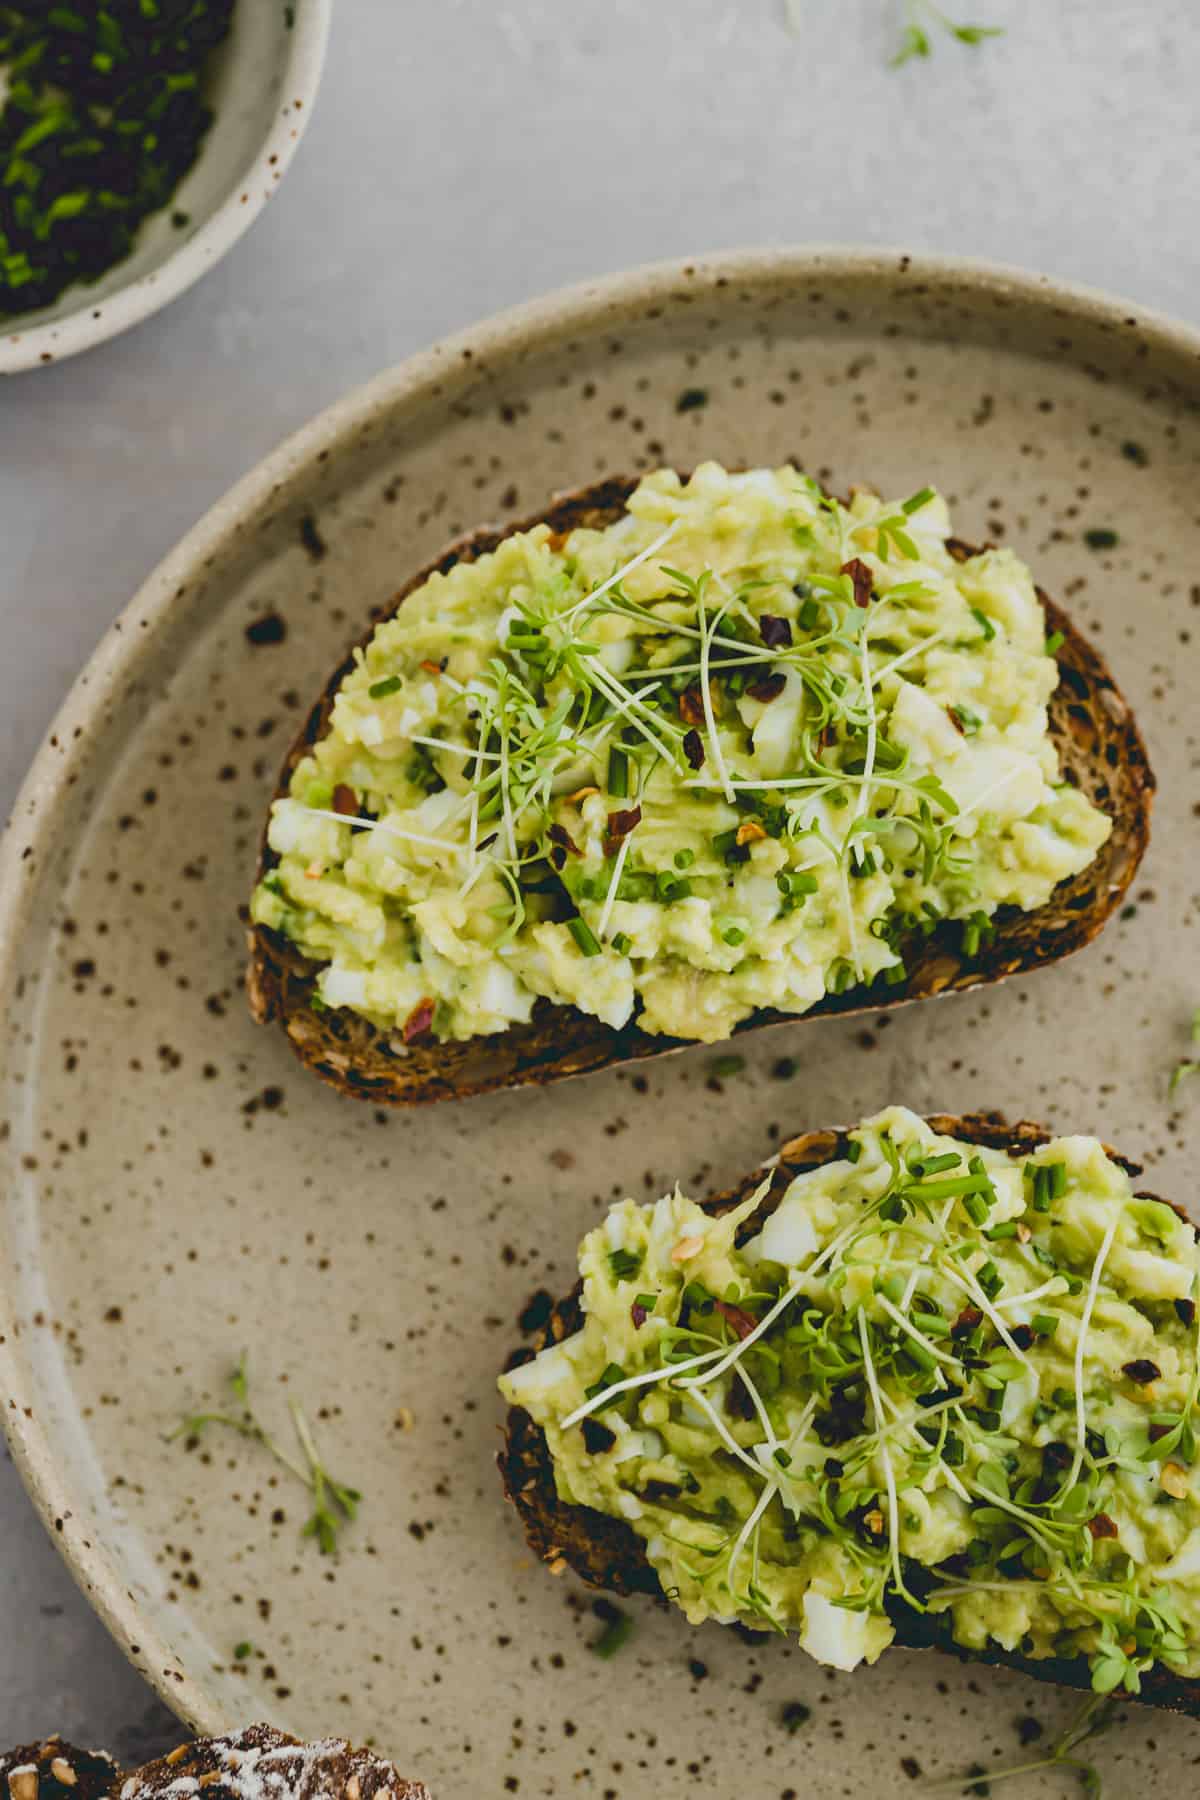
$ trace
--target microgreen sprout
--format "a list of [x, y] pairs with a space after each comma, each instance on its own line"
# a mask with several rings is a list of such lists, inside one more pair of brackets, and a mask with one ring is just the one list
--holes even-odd
[[904, 15], [899, 46], [891, 61], [894, 68], [916, 58], [928, 58], [932, 53], [931, 30], [940, 30], [964, 45], [977, 46], [989, 39], [1004, 34], [1004, 27], [955, 22], [930, 0], [905, 0]]
[[[1183, 1081], [1200, 1073], [1200, 1059], [1194, 1057], [1178, 1061], [1171, 1073], [1168, 1092], [1173, 1096]], [[1200, 1046], [1200, 1007], [1193, 1012], [1190, 1031], [1191, 1041], [1194, 1046]]]
[[1094, 1764], [1074, 1754], [1083, 1744], [1111, 1727], [1116, 1718], [1114, 1701], [1102, 1693], [1092, 1693], [1081, 1705], [1058, 1736], [1037, 1756], [1024, 1762], [993, 1768], [974, 1767], [965, 1773], [939, 1778], [924, 1784], [924, 1791], [957, 1789], [972, 1792], [987, 1792], [994, 1783], [1052, 1768], [1071, 1769], [1078, 1775], [1085, 1795], [1091, 1800], [1101, 1800], [1103, 1792], [1102, 1777]]
[[345, 1522], [355, 1519], [362, 1493], [330, 1475], [321, 1458], [304, 1411], [296, 1400], [290, 1403], [293, 1426], [304, 1460], [298, 1461], [284, 1449], [259, 1418], [250, 1400], [246, 1356], [244, 1352], [226, 1381], [237, 1410], [210, 1410], [186, 1414], [168, 1440], [198, 1440], [211, 1426], [222, 1426], [262, 1445], [277, 1462], [310, 1491], [314, 1507], [302, 1529], [302, 1536], [315, 1538], [322, 1554], [333, 1554], [337, 1549], [338, 1535]]

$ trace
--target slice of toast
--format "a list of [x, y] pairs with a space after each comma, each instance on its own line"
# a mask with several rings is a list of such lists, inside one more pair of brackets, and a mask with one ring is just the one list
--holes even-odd
[[120, 1800], [179, 1800], [179, 1796], [203, 1792], [208, 1800], [433, 1800], [427, 1787], [401, 1777], [393, 1764], [370, 1750], [354, 1748], [344, 1739], [332, 1738], [305, 1743], [267, 1724], [257, 1724], [224, 1736], [195, 1739], [129, 1775], [120, 1791]]
[[[1055, 962], [1093, 940], [1123, 898], [1147, 845], [1154, 780], [1133, 714], [1099, 653], [1041, 590], [1048, 635], [1061, 634], [1058, 687], [1049, 704], [1049, 728], [1065, 775], [1114, 821], [1110, 837], [1084, 871], [1057, 886], [1047, 905], [1028, 912], [1008, 906], [995, 915], [995, 935], [969, 959], [961, 954], [959, 927], [948, 924], [900, 945], [908, 974], [900, 984], [828, 994], [803, 1015], [760, 1009], [737, 1032], [836, 1014], [886, 1010], [901, 1004], [997, 981]], [[337, 1089], [379, 1104], [408, 1105], [551, 1081], [680, 1049], [682, 1040], [645, 1033], [634, 1020], [618, 1030], [577, 1009], [539, 1001], [529, 1024], [463, 1042], [403, 1041], [399, 1029], [382, 1029], [346, 1009], [316, 1011], [311, 1004], [319, 968], [281, 934], [257, 925], [250, 928], [246, 991], [255, 1020], [280, 1022], [297, 1057]], [[393, 611], [434, 573], [491, 552], [506, 537], [543, 521], [562, 534], [581, 526], [604, 527], [620, 517], [637, 480], [613, 478], [558, 499], [543, 514], [502, 528], [481, 530], [449, 547], [435, 562], [412, 576], [394, 599]], [[296, 765], [328, 728], [334, 697], [353, 664], [352, 654], [335, 669], [284, 763], [275, 797], [284, 795]], [[260, 880], [277, 861], [263, 836], [257, 873]], [[962, 561], [976, 551], [952, 539], [951, 552]], [[380, 621], [376, 617], [361, 642], [365, 643]]]
[[255, 1724], [225, 1736], [195, 1738], [136, 1770], [124, 1770], [104, 1752], [79, 1750], [58, 1735], [0, 1754], [0, 1789], [14, 1800], [156, 1800], [205, 1792], [209, 1800], [432, 1800], [427, 1787], [400, 1777], [393, 1764], [369, 1750], [352, 1748], [346, 1740], [333, 1738], [305, 1743], [267, 1724]]
[[[663, 1598], [657, 1574], [645, 1556], [643, 1541], [627, 1523], [592, 1509], [564, 1502], [557, 1494], [552, 1461], [544, 1432], [522, 1408], [512, 1407], [507, 1416], [504, 1446], [497, 1459], [506, 1493], [515, 1506], [531, 1548], [551, 1567], [567, 1566], [588, 1585], [622, 1595], [639, 1593]], [[962, 1659], [1000, 1665], [1051, 1683], [1089, 1691], [1091, 1680], [1087, 1659], [1032, 1658], [994, 1646], [985, 1651], [966, 1650], [950, 1637], [950, 1614], [921, 1614], [893, 1599], [887, 1606], [896, 1629], [895, 1644], [902, 1648], [947, 1650]], [[752, 1217], [740, 1229], [739, 1242], [754, 1235], [778, 1204], [794, 1176], [844, 1155], [847, 1139], [846, 1131], [834, 1128], [808, 1132], [786, 1143], [773, 1163], [750, 1174], [736, 1186], [705, 1203], [705, 1210], [718, 1216], [746, 1200], [773, 1170], [773, 1182]], [[935, 1132], [1025, 1157], [1054, 1135], [1047, 1129], [1026, 1120], [1010, 1125], [998, 1114], [983, 1113], [964, 1116], [932, 1115], [928, 1121]], [[1144, 1675], [1139, 1696], [1121, 1696], [1200, 1718], [1200, 1681], [1184, 1679], [1160, 1664]], [[581, 1283], [571, 1293], [556, 1305], [535, 1347], [516, 1351], [508, 1366], [522, 1364], [547, 1345], [573, 1335], [582, 1326]], [[1141, 1168], [1108, 1148], [1108, 1154], [1135, 1178]]]

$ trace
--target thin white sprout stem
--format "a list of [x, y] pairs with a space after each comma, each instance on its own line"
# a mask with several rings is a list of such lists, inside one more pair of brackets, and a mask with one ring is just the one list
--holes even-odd
[[1060, 1495], [1065, 1495], [1075, 1484], [1081, 1468], [1086, 1445], [1086, 1411], [1084, 1399], [1084, 1361], [1091, 1320], [1098, 1294], [1100, 1279], [1116, 1233], [1118, 1216], [1115, 1212], [1106, 1229], [1092, 1269], [1076, 1342], [1074, 1362], [1074, 1379], [1076, 1418], [1076, 1443], [1070, 1477], [1060, 1490]]
[[[711, 634], [707, 633], [702, 639], [700, 657], [701, 665], [700, 682], [703, 710], [715, 768], [727, 802], [733, 805], [734, 795], [718, 734], [711, 692], [710, 669]], [[697, 602], [702, 631], [705, 631], [706, 615], [702, 591], [698, 592]], [[729, 609], [733, 600], [727, 600], [713, 618], [713, 632]]]
[[731, 1596], [736, 1598], [734, 1591], [734, 1571], [751, 1533], [758, 1524], [777, 1489], [777, 1484], [773, 1481], [769, 1480], [741, 1531], [731, 1553], [726, 1572], [726, 1583]]
[[452, 855], [459, 855], [463, 853], [464, 846], [438, 837], [407, 831], [387, 819], [368, 819], [338, 813], [331, 810], [300, 806], [300, 810], [308, 816], [324, 819], [360, 830], [380, 830], [407, 841], [440, 849]]
[[474, 746], [455, 743], [449, 740], [429, 735], [411, 734], [409, 742], [450, 752], [468, 759], [497, 762], [501, 760], [499, 753], [482, 750], [481, 744]]
[[997, 1311], [1009, 1307], [1027, 1304], [1049, 1295], [1061, 1295], [1070, 1290], [1063, 1275], [1057, 1275], [1050, 1278], [1038, 1287], [1008, 1296], [995, 1302]]
[[629, 850], [632, 837], [632, 832], [624, 837], [619, 848], [597, 932], [598, 937], [602, 940], [606, 939], [612, 914]]
[[579, 612], [590, 606], [611, 589], [620, 583], [634, 570], [665, 545], [676, 533], [683, 521], [677, 518], [652, 542], [604, 581], [564, 613], [557, 615], [559, 622], [569, 621]]
[[[894, 1581], [899, 1592], [904, 1592], [904, 1587], [900, 1567], [898, 1502], [894, 1470], [889, 1447], [881, 1434], [878, 1439], [880, 1456], [883, 1464], [889, 1511], [889, 1539]], [[864, 1361], [864, 1366], [876, 1421], [877, 1433], [882, 1434], [886, 1424], [876, 1371], [870, 1348], [865, 1310], [860, 1308], [858, 1314], [859, 1333]]]
[[968, 1295], [991, 1322], [1009, 1350], [1026, 1368], [1033, 1371], [1028, 1358], [1016, 1343], [1004, 1322], [980, 1286], [966, 1270], [955, 1270], [943, 1265], [942, 1272], [944, 1276]]
[[893, 1304], [884, 1294], [880, 1293], [876, 1297], [880, 1305], [900, 1328], [941, 1364], [957, 1368], [957, 1361], [945, 1353], [938, 1350], [913, 1324], [910, 1318]]
[[908, 1312], [922, 1268], [927, 1266], [940, 1244], [944, 1242], [946, 1226], [950, 1215], [956, 1203], [956, 1198], [952, 1195], [947, 1201], [940, 1216], [936, 1234], [932, 1234], [913, 1266], [901, 1302], [901, 1311]]
[[[706, 1371], [703, 1377], [694, 1377], [679, 1384], [683, 1388], [689, 1390], [709, 1383], [721, 1375], [738, 1360], [745, 1351], [762, 1336], [800, 1290], [802, 1283], [800, 1271], [793, 1271], [793, 1279], [779, 1299], [757, 1324], [755, 1328], [729, 1350], [717, 1366]], [[812, 1273], [810, 1268], [803, 1273]]]
[[645, 1370], [634, 1376], [625, 1378], [585, 1402], [563, 1421], [561, 1429], [566, 1430], [600, 1408], [607, 1406], [617, 1394], [674, 1377], [677, 1373], [700, 1367], [724, 1355], [724, 1350], [719, 1349], [699, 1354], [680, 1363], [651, 1370]]

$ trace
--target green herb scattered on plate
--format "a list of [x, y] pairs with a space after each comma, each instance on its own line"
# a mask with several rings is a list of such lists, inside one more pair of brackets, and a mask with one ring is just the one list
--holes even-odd
[[303, 1528], [302, 1536], [315, 1538], [322, 1554], [334, 1554], [342, 1524], [355, 1518], [362, 1496], [358, 1490], [335, 1479], [323, 1464], [304, 1411], [294, 1399], [291, 1404], [293, 1424], [304, 1460], [301, 1464], [288, 1454], [260, 1421], [250, 1402], [245, 1353], [228, 1379], [229, 1390], [241, 1409], [237, 1412], [203, 1411], [185, 1415], [169, 1439], [185, 1438], [194, 1442], [212, 1425], [224, 1426], [263, 1445], [277, 1461], [307, 1488], [313, 1497], [313, 1510]]

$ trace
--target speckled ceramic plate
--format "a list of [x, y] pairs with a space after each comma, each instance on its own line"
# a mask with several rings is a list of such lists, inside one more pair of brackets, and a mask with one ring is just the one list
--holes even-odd
[[[851, 1678], [822, 1671], [786, 1642], [753, 1643], [645, 1606], [618, 1658], [591, 1654], [600, 1625], [576, 1584], [531, 1564], [492, 1467], [501, 1410], [492, 1384], [539, 1287], [567, 1287], [575, 1241], [612, 1196], [727, 1184], [786, 1132], [859, 1115], [893, 1099], [960, 1112], [986, 1103], [1103, 1134], [1152, 1164], [1155, 1187], [1189, 1200], [1186, 1086], [1173, 1115], [1165, 1084], [1200, 994], [1195, 855], [1200, 537], [1200, 341], [1182, 329], [1016, 274], [894, 255], [806, 251], [642, 271], [522, 309], [386, 375], [298, 436], [228, 497], [148, 582], [83, 674], [21, 796], [0, 875], [5, 994], [0, 1389], [23, 1476], [73, 1569], [127, 1652], [184, 1717], [213, 1730], [263, 1715], [306, 1735], [334, 1729], [379, 1743], [444, 1796], [614, 1796], [907, 1794], [921, 1777], [1013, 1757], [1029, 1716], [1052, 1728], [1072, 1703], [1022, 1680], [898, 1652]], [[860, 1018], [746, 1040], [744, 1073], [719, 1085], [707, 1050], [554, 1088], [389, 1118], [326, 1090], [296, 1067], [280, 1034], [254, 1029], [241, 1002], [242, 923], [260, 814], [300, 711], [344, 645], [408, 572], [464, 527], [534, 509], [553, 491], [613, 471], [711, 456], [759, 464], [794, 457], [827, 482], [944, 486], [964, 536], [1017, 543], [1106, 651], [1142, 718], [1161, 784], [1155, 845], [1128, 913], [1080, 958], [1030, 979], [865, 1025]], [[257, 1446], [216, 1434], [193, 1452], [166, 1437], [184, 1410], [213, 1399], [243, 1346], [263, 1412], [285, 1434], [289, 1396], [308, 1408], [332, 1466], [366, 1494], [336, 1561], [300, 1538], [304, 1496]], [[1193, 1781], [1200, 1729], [1141, 1714], [1099, 1746], [1123, 1795], [1153, 1740], [1155, 1779], [1174, 1793]], [[795, 1736], [780, 1721], [797, 1701], [813, 1715]], [[1059, 1792], [1038, 1775], [1013, 1793]]]

